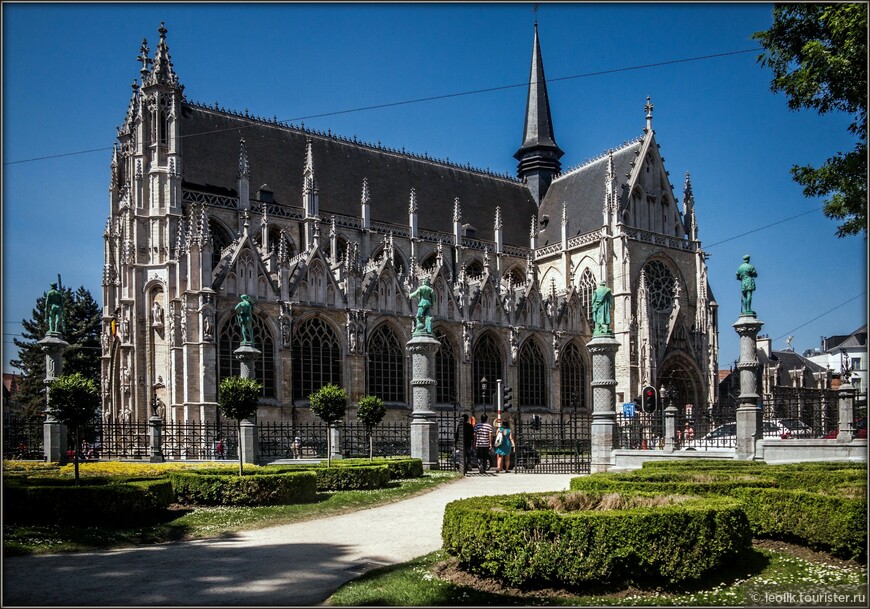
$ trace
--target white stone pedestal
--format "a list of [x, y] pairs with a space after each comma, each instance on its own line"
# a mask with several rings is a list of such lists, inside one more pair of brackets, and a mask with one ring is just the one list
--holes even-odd
[[438, 430], [436, 414], [432, 409], [436, 382], [434, 378], [434, 360], [441, 343], [430, 334], [423, 333], [415, 336], [406, 344], [412, 360], [412, 378], [410, 383], [412, 391], [412, 410], [410, 427], [411, 445], [411, 456], [422, 460], [424, 469], [438, 468]]
[[[245, 420], [241, 421], [239, 444], [240, 456], [244, 464], [257, 464], [259, 456], [256, 429], [256, 415], [253, 416], [254, 421]], [[255, 362], [263, 352], [248, 344], [243, 344], [233, 352], [240, 361], [240, 378], [255, 379]]]
[[756, 457], [756, 442], [762, 439], [762, 409], [759, 405], [759, 396], [757, 392], [757, 336], [763, 324], [758, 318], [754, 315], [741, 315], [737, 322], [733, 325], [740, 338], [740, 358], [737, 364], [740, 381], [740, 394], [738, 398], [739, 405], [736, 412], [737, 426], [737, 443], [736, 460], [751, 460]]
[[613, 465], [613, 450], [617, 445], [618, 432], [616, 418], [615, 390], [616, 386], [614, 362], [619, 343], [612, 335], [594, 336], [587, 346], [592, 356], [592, 372], [593, 410], [591, 428], [591, 457], [590, 472], [608, 471]]
[[[63, 353], [70, 345], [62, 339], [60, 334], [50, 332], [38, 343], [45, 354], [46, 372], [44, 383], [46, 387], [46, 408], [50, 402], [50, 391], [49, 386], [62, 372], [63, 363], [62, 359]], [[65, 463], [67, 458], [67, 426], [55, 420], [47, 411], [43, 429], [44, 454], [48, 462]]]

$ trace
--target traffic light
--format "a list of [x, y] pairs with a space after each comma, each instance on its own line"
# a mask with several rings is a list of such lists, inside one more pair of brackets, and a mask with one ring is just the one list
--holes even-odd
[[642, 399], [643, 412], [650, 413], [656, 412], [658, 405], [658, 398], [656, 389], [652, 386], [646, 386], [643, 388]]
[[512, 388], [504, 387], [503, 390], [503, 410], [508, 411], [512, 406]]

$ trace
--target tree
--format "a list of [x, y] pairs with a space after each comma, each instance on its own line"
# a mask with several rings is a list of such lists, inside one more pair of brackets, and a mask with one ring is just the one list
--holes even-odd
[[867, 232], [867, 152], [866, 148], [867, 62], [867, 3], [819, 4], [777, 4], [774, 9], [774, 22], [770, 29], [753, 35], [766, 50], [757, 58], [761, 64], [772, 69], [774, 75], [770, 90], [787, 94], [789, 109], [796, 110], [804, 108], [815, 109], [820, 114], [836, 111], [852, 114], [854, 119], [847, 129], [858, 138], [854, 150], [845, 153], [839, 152], [817, 169], [809, 165], [792, 167], [791, 171], [794, 181], [803, 186], [806, 197], [826, 196], [824, 212], [827, 217], [844, 221], [837, 227], [838, 238]]
[[50, 392], [50, 398], [47, 412], [58, 421], [68, 427], [73, 433], [75, 444], [73, 452], [75, 466], [75, 484], [79, 485], [79, 470], [80, 436], [81, 429], [92, 420], [100, 404], [100, 398], [97, 383], [77, 372], [73, 374], [60, 376], [53, 380], [49, 386]]
[[[228, 418], [232, 418], [237, 420], [238, 437], [241, 438], [241, 421], [256, 414], [262, 389], [262, 385], [257, 381], [236, 376], [223, 378], [219, 386], [218, 403], [222, 413]], [[239, 475], [243, 476], [243, 464], [242, 451], [239, 449]]]
[[[332, 427], [345, 416], [348, 401], [348, 397], [347, 393], [344, 389], [333, 384], [327, 384], [314, 393], [309, 396], [311, 411], [329, 426]], [[327, 443], [327, 458], [328, 466], [331, 466], [332, 443], [331, 434], [328, 434]]]
[[[79, 373], [99, 384], [101, 351], [100, 346], [101, 310], [88, 290], [82, 286], [74, 292], [69, 288], [63, 288], [67, 329], [62, 338], [70, 344], [63, 357], [63, 371], [69, 374]], [[46, 336], [48, 324], [45, 318], [45, 294], [36, 299], [31, 320], [21, 320], [23, 341], [14, 337], [13, 342], [19, 351], [19, 357], [9, 363], [23, 372], [16, 399], [25, 415], [30, 417], [41, 415], [45, 407], [44, 381], [45, 375], [45, 355], [38, 342]]]
[[369, 439], [369, 451], [370, 461], [373, 460], [373, 441], [372, 434], [373, 428], [379, 424], [385, 416], [386, 412], [383, 402], [379, 397], [370, 395], [362, 397], [359, 401], [357, 413], [358, 418], [365, 426], [367, 435]]

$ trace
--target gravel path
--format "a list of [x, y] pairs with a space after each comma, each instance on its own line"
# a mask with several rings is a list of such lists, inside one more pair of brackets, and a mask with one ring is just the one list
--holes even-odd
[[6, 558], [3, 564], [3, 606], [114, 606], [172, 605], [176, 606], [225, 605], [319, 605], [340, 586], [365, 571], [378, 566], [400, 563], [440, 548], [444, 507], [449, 501], [470, 496], [567, 489], [573, 474], [473, 474], [423, 495], [389, 505], [324, 519], [237, 533], [227, 538], [168, 543], [107, 551]]

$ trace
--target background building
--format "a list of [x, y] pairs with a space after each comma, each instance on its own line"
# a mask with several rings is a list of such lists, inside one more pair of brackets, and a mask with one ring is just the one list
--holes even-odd
[[592, 293], [600, 281], [611, 287], [615, 300], [614, 332], [621, 345], [617, 355], [617, 400], [630, 401], [646, 383], [673, 388], [675, 405], [710, 407], [717, 398], [717, 306], [709, 286], [689, 175], [685, 176], [681, 211], [652, 127], [653, 105], [647, 97], [645, 123], [640, 135], [575, 168], [562, 171], [553, 127], [536, 25], [524, 126], [516, 178], [351, 139], [188, 100], [170, 57], [163, 25], [154, 57], [144, 42], [140, 51], [141, 83], [136, 81], [111, 163], [110, 212], [104, 235], [103, 419], [143, 420], [155, 409], [170, 421], [214, 419], [218, 380], [240, 370], [233, 354], [241, 339], [232, 310], [243, 293], [255, 300], [256, 375], [263, 384], [261, 420], [308, 419], [307, 396], [329, 381], [347, 387], [353, 402], [368, 393], [383, 398], [395, 419], [410, 411], [410, 372], [404, 344], [411, 338], [413, 312], [408, 295], [426, 275], [435, 289], [434, 330], [442, 345], [436, 360], [436, 408], [493, 409], [495, 378], [514, 388], [514, 406], [522, 413], [552, 416], [566, 409], [588, 410], [591, 406], [589, 341]]

